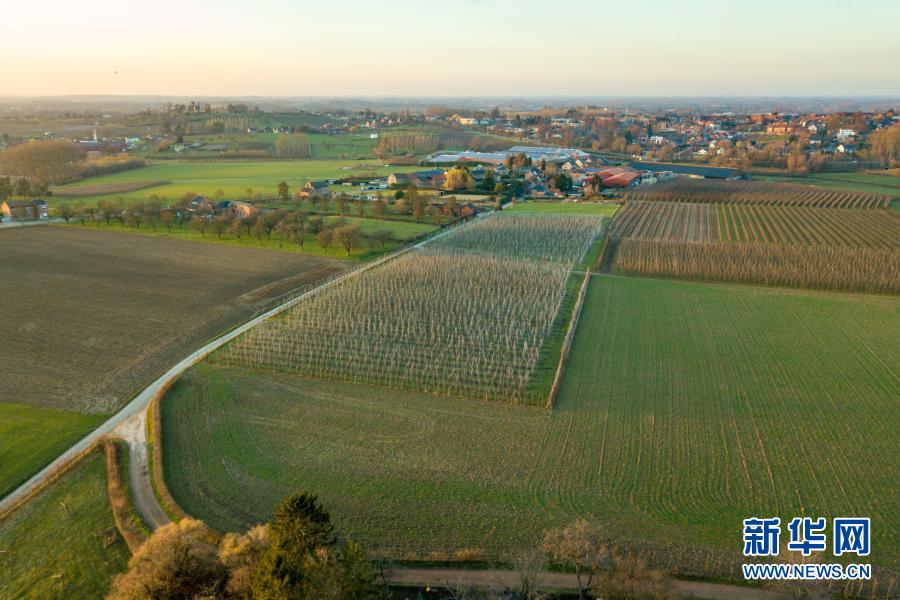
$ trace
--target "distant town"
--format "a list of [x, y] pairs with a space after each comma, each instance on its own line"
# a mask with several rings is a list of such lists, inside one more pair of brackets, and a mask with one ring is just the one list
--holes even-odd
[[[409, 186], [437, 193], [430, 202], [440, 202], [440, 195], [464, 195], [471, 208], [516, 200], [589, 199], [621, 200], [625, 191], [675, 177], [731, 180], [758, 178], [803, 182], [814, 174], [890, 170], [897, 162], [895, 147], [900, 114], [895, 110], [845, 113], [810, 113], [704, 114], [683, 109], [639, 114], [593, 106], [514, 112], [427, 107], [419, 111], [385, 112], [373, 110], [278, 113], [245, 104], [214, 105], [194, 101], [131, 113], [63, 113], [44, 119], [45, 129], [11, 118], [0, 120], [0, 128], [11, 129], [0, 137], [0, 151], [31, 141], [69, 142], [80, 154], [77, 169], [61, 168], [59, 172], [27, 177], [29, 167], [7, 161], [6, 179], [0, 182], [0, 210], [5, 221], [51, 218], [48, 197], [67, 198], [71, 192], [61, 184], [144, 166], [148, 161], [273, 160], [309, 159], [346, 160], [348, 164], [338, 167], [346, 176], [313, 173], [301, 179], [291, 192], [299, 197], [345, 195], [353, 200], [400, 199]], [[267, 189], [242, 190], [237, 194], [198, 193], [190, 199], [194, 206], [212, 204], [230, 211], [248, 211], [247, 204], [277, 196], [274, 184]], [[146, 183], [147, 197], [155, 195], [150, 182]]]

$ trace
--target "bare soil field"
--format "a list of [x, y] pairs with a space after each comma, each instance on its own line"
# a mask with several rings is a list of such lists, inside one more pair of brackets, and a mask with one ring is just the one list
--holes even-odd
[[320, 257], [307, 257], [252, 248], [235, 248], [76, 228], [32, 227], [0, 232], [0, 296], [4, 299], [0, 322], [0, 357], [5, 375], [0, 381], [0, 399], [85, 413], [108, 413], [120, 407], [145, 382], [196, 346], [268, 307], [275, 300], [293, 290], [344, 270], [343, 262]]
[[[56, 456], [62, 448], [84, 435], [104, 416], [120, 408], [145, 384], [206, 341], [272, 306], [277, 300], [348, 268], [342, 261], [248, 247], [244, 248], [68, 227], [46, 226], [0, 230], [0, 365], [0, 414], [32, 410], [35, 427], [18, 435], [0, 436], [0, 498]], [[40, 426], [51, 415], [56, 427]], [[22, 445], [22, 435], [33, 439], [31, 445]]]
[[167, 180], [161, 180], [157, 181], [142, 181], [115, 183], [97, 184], [93, 185], [88, 184], [54, 191], [54, 196], [62, 198], [78, 198], [110, 194], [117, 194], [124, 193], [165, 185], [171, 183]]

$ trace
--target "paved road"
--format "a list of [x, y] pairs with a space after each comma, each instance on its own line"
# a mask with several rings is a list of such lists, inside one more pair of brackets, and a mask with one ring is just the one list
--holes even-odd
[[47, 225], [53, 223], [64, 223], [64, 220], [60, 218], [50, 218], [52, 219], [29, 221], [18, 221], [4, 222], [0, 219], [0, 230], [32, 226]]

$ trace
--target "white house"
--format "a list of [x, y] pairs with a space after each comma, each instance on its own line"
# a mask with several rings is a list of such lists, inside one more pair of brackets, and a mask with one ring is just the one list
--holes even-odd
[[853, 129], [848, 129], [842, 128], [837, 131], [836, 137], [840, 140], [844, 140], [849, 139], [854, 137], [856, 133]]

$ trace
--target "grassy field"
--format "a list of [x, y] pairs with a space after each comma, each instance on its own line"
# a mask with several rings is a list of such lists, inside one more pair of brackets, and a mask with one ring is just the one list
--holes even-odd
[[[152, 181], [168, 181], [169, 183], [145, 189], [118, 194], [84, 197], [83, 201], [91, 203], [103, 198], [110, 199], [120, 195], [127, 201], [145, 200], [151, 193], [165, 198], [173, 203], [188, 192], [212, 196], [221, 189], [227, 199], [245, 198], [247, 189], [251, 190], [251, 195], [276, 196], [278, 182], [287, 181], [292, 189], [301, 188], [309, 179], [328, 179], [369, 174], [386, 175], [392, 172], [413, 170], [415, 167], [385, 166], [383, 162], [375, 159], [362, 161], [349, 160], [281, 160], [194, 162], [186, 161], [172, 161], [158, 162], [146, 167], [98, 177], [90, 178], [59, 188], [63, 190], [72, 190], [82, 186], [91, 186]], [[53, 205], [70, 199], [48, 197], [48, 201]]]
[[[543, 529], [583, 517], [601, 522], [612, 537], [640, 544], [686, 543], [734, 557], [739, 550], [740, 520], [750, 515], [865, 515], [873, 518], [873, 563], [897, 566], [900, 511], [888, 491], [897, 488], [896, 434], [898, 383], [896, 375], [899, 301], [894, 298], [596, 276], [591, 282], [557, 407], [552, 411], [413, 393], [207, 365], [196, 368], [175, 385], [163, 403], [164, 462], [168, 484], [183, 508], [220, 529], [239, 529], [266, 519], [278, 499], [295, 489], [315, 490], [340, 521], [340, 525], [382, 553], [409, 558], [451, 558], [465, 548], [495, 558], [537, 538]], [[679, 573], [721, 572], [705, 562], [710, 552], [677, 550], [664, 553]]]
[[[0, 399], [26, 405], [2, 408], [14, 419], [0, 419], [0, 491], [31, 475], [58, 454], [61, 448], [130, 399], [141, 387], [205, 341], [260, 312], [290, 291], [346, 269], [346, 262], [252, 248], [239, 248], [84, 229], [80, 227], [27, 227], [0, 231], [0, 295], [5, 301], [0, 323], [0, 360], [4, 366], [0, 384]], [[59, 409], [71, 414], [42, 410], [46, 408]]]
[[[220, 238], [214, 231], [207, 231], [205, 235], [187, 226], [179, 227], [175, 226], [170, 230], [158, 225], [155, 230], [146, 224], [137, 229], [117, 222], [87, 224], [83, 226], [73, 221], [67, 228], [95, 230], [178, 240], [186, 240], [254, 249], [265, 249], [309, 256], [319, 256], [340, 259], [347, 258], [347, 252], [336, 243], [332, 247], [325, 249], [319, 245], [314, 234], [307, 234], [302, 249], [297, 243], [286, 240], [281, 242], [275, 234], [269, 238], [259, 239], [243, 234], [240, 239], [225, 231]], [[342, 221], [359, 226], [364, 236], [380, 229], [393, 231], [396, 241], [387, 243], [384, 248], [379, 247], [373, 248], [365, 246], [351, 251], [350, 257], [357, 260], [366, 260], [399, 247], [408, 240], [434, 231], [438, 228], [431, 224], [353, 217], [325, 216], [325, 222], [335, 222]]]
[[548, 201], [532, 201], [515, 203], [505, 209], [517, 212], [549, 213], [560, 214], [582, 214], [608, 216], [612, 217], [621, 206], [615, 203], [603, 203], [583, 202], [575, 203]]
[[48, 459], [61, 453], [105, 420], [101, 415], [85, 415], [52, 409], [45, 409], [27, 405], [7, 403], [0, 403], [0, 485], [0, 499], [34, 473], [44, 466]]
[[7, 599], [22, 598], [101, 598], [106, 593], [112, 576], [125, 570], [130, 555], [127, 547], [117, 532], [108, 500], [105, 457], [97, 450], [48, 489], [0, 523], [0, 596]]
[[752, 179], [756, 180], [789, 183], [834, 189], [884, 194], [900, 199], [900, 180], [895, 176], [867, 173], [851, 172], [849, 173], [816, 173], [803, 177], [797, 177], [769, 174], [754, 174]]

